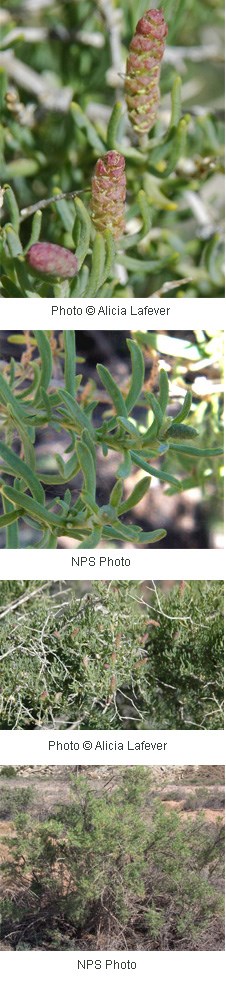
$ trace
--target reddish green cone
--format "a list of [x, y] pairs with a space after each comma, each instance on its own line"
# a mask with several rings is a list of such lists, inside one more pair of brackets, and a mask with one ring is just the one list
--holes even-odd
[[110, 230], [115, 239], [118, 239], [123, 233], [125, 225], [124, 209], [126, 193], [125, 159], [121, 154], [112, 150], [105, 154], [103, 158], [99, 159], [96, 164], [92, 181], [91, 210], [92, 220], [97, 230], [101, 232]]
[[159, 87], [159, 81], [162, 57], [164, 53], [165, 41], [168, 31], [162, 10], [149, 9], [137, 23], [135, 34], [130, 44], [126, 68], [126, 78], [125, 87], [126, 99], [129, 117], [134, 129], [141, 134], [146, 133], [153, 127], [157, 114], [160, 96]]
[[39, 242], [31, 246], [27, 253], [26, 258], [31, 267], [40, 274], [47, 274], [65, 279], [75, 276], [78, 271], [78, 261], [76, 256], [69, 250], [63, 247], [47, 242]]

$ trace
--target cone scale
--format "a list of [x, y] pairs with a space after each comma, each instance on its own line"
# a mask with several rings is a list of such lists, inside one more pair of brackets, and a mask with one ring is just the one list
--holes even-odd
[[91, 206], [91, 214], [93, 223], [98, 231], [103, 233], [109, 229], [116, 240], [123, 234], [125, 225], [125, 216], [124, 218], [126, 190], [125, 160], [122, 154], [113, 150], [107, 152], [104, 157], [99, 159], [96, 164], [92, 181]]
[[138, 22], [135, 33], [130, 44], [126, 68], [126, 75], [125, 90], [128, 113], [133, 128], [140, 134], [148, 133], [155, 123], [160, 99], [159, 83], [161, 64], [164, 52], [166, 38], [168, 31], [162, 10], [149, 9]]

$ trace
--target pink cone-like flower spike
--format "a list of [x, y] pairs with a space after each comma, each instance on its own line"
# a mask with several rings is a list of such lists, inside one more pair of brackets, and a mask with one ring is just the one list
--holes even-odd
[[65, 279], [75, 276], [78, 271], [78, 261], [76, 256], [69, 250], [63, 247], [47, 242], [38, 242], [29, 249], [26, 256], [29, 265], [40, 274], [48, 274]]
[[153, 126], [156, 118], [160, 97], [159, 82], [161, 63], [164, 53], [165, 41], [168, 31], [162, 10], [149, 9], [137, 24], [135, 34], [130, 44], [126, 68], [126, 76], [125, 89], [128, 112], [130, 120], [135, 130], [142, 134], [148, 132]]
[[118, 239], [123, 233], [125, 225], [124, 210], [126, 191], [125, 160], [123, 156], [118, 152], [111, 150], [106, 153], [103, 158], [97, 160], [92, 181], [91, 210], [92, 220], [97, 230], [101, 232], [110, 230], [115, 239]]

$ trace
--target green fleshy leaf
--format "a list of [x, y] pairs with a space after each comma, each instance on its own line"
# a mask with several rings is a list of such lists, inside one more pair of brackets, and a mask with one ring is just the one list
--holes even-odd
[[109, 370], [100, 364], [97, 364], [97, 370], [100, 378], [103, 385], [107, 391], [115, 407], [117, 415], [127, 417], [127, 407], [119, 388], [113, 378]]
[[150, 485], [150, 478], [143, 478], [138, 482], [133, 490], [127, 500], [122, 503], [118, 509], [118, 515], [121, 515], [136, 506], [139, 502], [145, 495], [149, 489]]
[[52, 354], [50, 345], [47, 337], [45, 332], [35, 330], [34, 334], [40, 354], [41, 358], [41, 368], [40, 385], [44, 390], [48, 388], [52, 375]]
[[127, 339], [127, 345], [130, 352], [132, 364], [132, 375], [129, 392], [126, 397], [125, 401], [128, 413], [130, 413], [132, 409], [137, 402], [143, 386], [144, 378], [144, 361], [142, 352], [138, 344], [134, 341], [130, 339]]
[[0, 440], [0, 455], [9, 467], [11, 473], [12, 473], [17, 477], [21, 477], [25, 484], [29, 489], [35, 499], [42, 504], [44, 503], [44, 491], [38, 479], [34, 473], [20, 457], [4, 444]]
[[169, 442], [169, 449], [181, 454], [198, 457], [210, 457], [223, 455], [223, 449], [218, 447], [219, 448], [208, 448], [202, 449], [195, 447], [182, 444], [175, 443]]
[[131, 456], [129, 451], [124, 451], [123, 460], [120, 464], [116, 472], [118, 477], [124, 479], [131, 474]]
[[75, 338], [75, 330], [66, 330], [65, 335], [64, 341], [65, 359], [64, 369], [65, 387], [66, 391], [70, 393], [73, 398], [76, 392], [75, 376], [76, 370], [76, 361]]
[[118, 479], [120, 480], [117, 480], [111, 493], [109, 501], [110, 501], [110, 505], [114, 508], [118, 509], [118, 507], [121, 501], [123, 490], [123, 483], [122, 479]]
[[91, 496], [93, 500], [95, 500], [96, 486], [96, 473], [92, 455], [87, 445], [82, 441], [77, 445], [77, 452], [78, 458], [83, 474], [84, 478], [85, 488]]
[[65, 404], [68, 411], [71, 419], [74, 423], [76, 432], [81, 433], [84, 429], [88, 429], [92, 438], [93, 432], [93, 428], [91, 423], [88, 417], [81, 408], [79, 404], [75, 401], [71, 395], [63, 389], [61, 391], [61, 400]]
[[181, 482], [177, 479], [171, 474], [164, 470], [160, 470], [156, 468], [151, 465], [145, 460], [135, 452], [131, 451], [131, 457], [133, 462], [138, 466], [144, 470], [151, 475], [157, 477], [161, 480], [168, 483], [172, 484], [180, 490], [181, 490]]
[[163, 415], [164, 415], [168, 405], [169, 393], [169, 385], [167, 373], [164, 369], [161, 369], [159, 375], [159, 401], [160, 405]]

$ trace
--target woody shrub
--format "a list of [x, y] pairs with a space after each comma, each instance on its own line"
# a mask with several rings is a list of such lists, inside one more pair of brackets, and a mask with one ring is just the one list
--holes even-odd
[[118, 769], [116, 785], [110, 779], [108, 787], [91, 788], [88, 779], [82, 776], [72, 780], [70, 801], [67, 808], [61, 806], [43, 822], [22, 813], [14, 822], [15, 831], [10, 843], [11, 855], [3, 864], [2, 937], [15, 948], [73, 949], [86, 948], [120, 949], [122, 945], [135, 949], [160, 950], [202, 949], [217, 950], [223, 946], [223, 904], [221, 886], [223, 863], [223, 833], [221, 820], [216, 828], [208, 825], [202, 815], [184, 822], [176, 812], [169, 812], [157, 798], [150, 804], [151, 779], [149, 768]]
[[150, 593], [150, 616], [158, 618], [158, 626], [150, 627], [146, 645], [148, 656], [148, 666], [147, 677], [148, 681], [149, 721], [150, 726], [184, 728], [217, 729], [223, 727], [223, 702], [224, 682], [223, 678], [224, 590], [223, 582], [206, 580], [175, 585], [167, 594], [159, 590], [161, 611]]
[[[102, 583], [98, 581], [81, 597], [72, 589], [58, 583], [54, 588], [47, 584], [20, 584], [20, 596], [15, 601], [7, 599], [7, 607], [0, 607], [0, 655], [1, 689], [0, 725], [3, 729], [22, 728], [56, 728], [93, 729], [188, 728], [217, 729], [223, 725], [223, 584], [219, 582], [186, 582], [183, 593], [178, 585], [172, 586], [168, 595], [158, 590], [159, 605], [151, 593], [136, 583], [120, 581]], [[145, 603], [153, 604], [150, 610]]]

